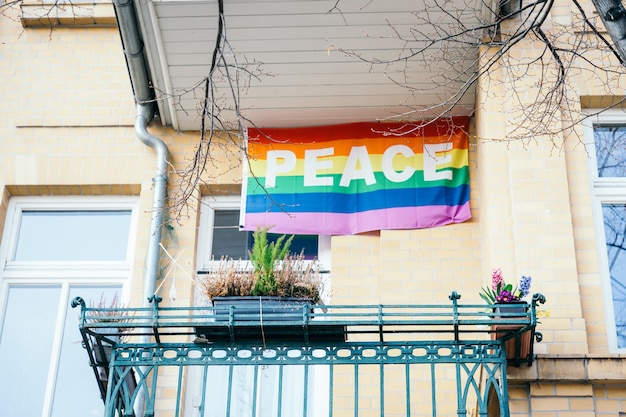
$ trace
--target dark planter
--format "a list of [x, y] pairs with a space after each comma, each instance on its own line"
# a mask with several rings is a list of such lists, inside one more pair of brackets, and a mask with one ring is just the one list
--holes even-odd
[[345, 326], [334, 325], [326, 321], [315, 319], [310, 299], [287, 297], [259, 296], [233, 296], [231, 297], [217, 297], [213, 298], [214, 310], [214, 318], [209, 319], [207, 323], [195, 327], [197, 342], [204, 340], [209, 341], [281, 341], [345, 341]]
[[233, 321], [244, 322], [250, 321], [254, 322], [297, 321], [301, 322], [307, 319], [307, 316], [312, 315], [312, 311], [310, 307], [311, 303], [310, 299], [290, 297], [256, 296], [239, 296], [235, 297], [214, 297], [213, 304], [215, 308], [215, 321], [229, 321], [232, 313]]
[[493, 317], [506, 318], [517, 318], [526, 317], [528, 310], [529, 306], [527, 302], [523, 301], [514, 301], [506, 303], [495, 303], [494, 313], [497, 313]]
[[[497, 340], [504, 339], [504, 347], [506, 354], [507, 361], [517, 366], [524, 362], [532, 363], [532, 330], [528, 330], [520, 334], [519, 331], [526, 325], [517, 323], [513, 324], [508, 324], [495, 324], [491, 326], [491, 335], [492, 339]], [[506, 303], [496, 303], [496, 307], [494, 307], [494, 319], [501, 321], [505, 320], [518, 321], [523, 318], [526, 318], [529, 307], [528, 303], [523, 301], [517, 301]]]
[[100, 328], [95, 331], [104, 337], [96, 337], [92, 336], [91, 340], [93, 355], [97, 369], [99, 379], [106, 384], [108, 380], [109, 365], [113, 346], [120, 341], [119, 330], [116, 328]]
[[[115, 345], [120, 342], [120, 330], [117, 328], [99, 328], [95, 331], [101, 336], [90, 336], [91, 340], [91, 347], [97, 373], [100, 382], [103, 396], [106, 394], [109, 378], [110, 364], [112, 352]], [[129, 395], [132, 395], [137, 385], [132, 369], [125, 377], [125, 385], [124, 389], [128, 390]], [[122, 367], [122, 372], [126, 369]]]

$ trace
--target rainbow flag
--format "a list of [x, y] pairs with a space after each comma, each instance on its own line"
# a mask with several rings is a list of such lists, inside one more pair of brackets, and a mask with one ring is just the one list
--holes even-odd
[[248, 145], [249, 165], [243, 189], [244, 207], [242, 213], [244, 230], [254, 230], [258, 226], [271, 228], [272, 233], [309, 234], [353, 234], [375, 230], [427, 228], [462, 222], [471, 218], [469, 205], [468, 128], [469, 117], [460, 117], [434, 121], [418, 128], [415, 123], [362, 123], [306, 128], [248, 129]]

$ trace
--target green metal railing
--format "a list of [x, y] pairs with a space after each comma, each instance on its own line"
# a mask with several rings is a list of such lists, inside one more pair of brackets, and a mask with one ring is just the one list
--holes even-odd
[[[80, 329], [105, 405], [105, 416], [152, 416], [161, 408], [174, 417], [354, 416], [416, 416], [469, 415], [486, 416], [492, 406], [504, 417], [509, 416], [506, 366], [533, 363], [533, 342], [542, 340], [537, 331], [536, 306], [546, 300], [539, 293], [519, 312], [496, 311], [496, 306], [460, 304], [458, 293], [452, 292], [451, 303], [443, 305], [344, 305], [340, 306], [280, 305], [267, 309], [260, 303], [257, 309], [229, 307], [161, 307], [157, 297], [152, 298], [152, 308], [101, 309], [88, 307], [79, 296], [72, 305], [81, 306]], [[147, 335], [153, 342], [144, 344]]]

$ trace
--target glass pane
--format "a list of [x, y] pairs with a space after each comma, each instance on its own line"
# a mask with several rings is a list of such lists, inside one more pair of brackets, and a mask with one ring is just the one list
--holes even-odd
[[251, 233], [239, 230], [239, 210], [220, 210], [215, 211], [212, 250], [212, 256], [216, 261], [223, 257], [227, 257], [245, 260], [249, 259], [248, 252], [248, 248], [251, 247]]
[[[206, 367], [207, 374], [205, 394], [205, 401], [203, 405], [204, 410], [203, 417], [221, 417], [229, 415], [240, 417], [250, 417], [252, 414], [254, 387], [253, 381], [254, 371], [254, 366], [236, 366], [232, 367], [218, 365]], [[232, 381], [230, 388], [228, 381]]]
[[626, 177], [626, 126], [614, 126], [594, 126], [594, 136], [599, 177]]
[[[276, 366], [272, 365], [252, 366], [245, 365], [228, 367], [219, 365], [207, 367], [206, 387], [204, 391], [205, 397], [203, 417], [215, 417], [228, 415], [227, 409], [230, 409], [230, 416], [245, 417], [251, 416], [268, 417], [280, 415], [287, 416], [299, 416], [303, 415], [305, 395], [307, 391], [307, 416], [318, 417], [329, 415], [329, 375], [327, 366], [310, 366], [306, 381], [304, 366], [294, 365]], [[231, 384], [229, 390], [229, 380]]]
[[14, 260], [19, 261], [121, 261], [126, 260], [130, 227], [131, 211], [24, 211], [22, 214]]
[[2, 409], [9, 412], [12, 417], [24, 417], [41, 416], [50, 362], [50, 358], [55, 329], [61, 286], [34, 287], [20, 286], [10, 286], [8, 293], [8, 298], [2, 327], [0, 331], [0, 368], [2, 375], [0, 379], [0, 402]]
[[[318, 235], [295, 235], [290, 247], [290, 252], [298, 254], [304, 254], [305, 259], [311, 260], [317, 257], [318, 253]], [[276, 239], [281, 235], [275, 234], [268, 234], [268, 240], [271, 241]]]
[[618, 346], [620, 348], [626, 348], [626, 206], [622, 204], [618, 205], [603, 205], [603, 212], [608, 259], [616, 327]]
[[[89, 366], [88, 355], [83, 347], [82, 340], [78, 327], [80, 308], [72, 309], [68, 304], [66, 314], [62, 345], [53, 401], [52, 417], [81, 417], [88, 416], [93, 417], [102, 416], [104, 412], [104, 405], [101, 399], [93, 371]], [[74, 286], [70, 290], [70, 302], [77, 296], [81, 296], [87, 304], [97, 306], [100, 300], [106, 301], [105, 307], [109, 307], [110, 303], [114, 298], [116, 293], [121, 293], [121, 286], [102, 287]]]
[[[239, 210], [220, 210], [215, 212], [213, 241], [212, 248], [212, 256], [216, 261], [223, 257], [229, 257], [235, 259], [249, 260], [249, 256], [248, 251], [251, 250], [253, 242], [251, 231], [240, 231], [239, 226]], [[318, 254], [318, 235], [295, 235], [290, 248], [290, 252], [298, 254], [303, 253], [306, 259], [314, 259]], [[268, 241], [275, 241], [281, 234], [276, 234], [268, 233]]]

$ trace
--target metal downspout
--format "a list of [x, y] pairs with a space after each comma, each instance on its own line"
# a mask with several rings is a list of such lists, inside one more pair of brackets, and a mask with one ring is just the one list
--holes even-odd
[[146, 261], [144, 281], [144, 306], [149, 306], [148, 299], [155, 294], [159, 267], [160, 246], [165, 209], [168, 177], [167, 176], [168, 168], [169, 152], [166, 145], [162, 140], [148, 132], [147, 127], [148, 123], [152, 117], [152, 112], [147, 105], [138, 104], [135, 125], [135, 132], [138, 138], [145, 144], [155, 150], [157, 167], [155, 175], [153, 178], [153, 191], [152, 216], [150, 228], [149, 241], [146, 257]]
[[157, 167], [153, 180], [154, 188], [151, 225], [145, 266], [143, 307], [149, 306], [148, 298], [155, 294], [158, 274], [161, 236], [164, 214], [167, 185], [167, 177], [169, 154], [168, 148], [163, 141], [148, 132], [147, 126], [154, 116], [154, 101], [149, 79], [147, 65], [144, 55], [144, 47], [139, 27], [136, 11], [132, 0], [113, 0], [121, 38], [135, 98], [137, 104], [135, 126], [136, 135], [142, 142], [155, 150]]
[[[153, 182], [153, 190], [152, 215], [148, 245], [145, 263], [143, 298], [143, 306], [148, 307], [151, 303], [147, 300], [156, 294], [159, 265], [160, 246], [164, 216], [168, 178], [167, 178], [169, 154], [166, 144], [160, 139], [148, 132], [147, 127], [155, 113], [153, 95], [148, 74], [148, 69], [144, 54], [144, 48], [133, 0], [113, 0], [118, 26], [135, 99], [136, 104], [135, 133], [142, 142], [155, 150], [157, 167]], [[137, 397], [134, 406], [134, 415], [148, 417], [153, 415], [153, 410], [146, 412], [146, 387], [142, 385], [137, 393]], [[150, 336], [140, 336], [140, 343], [150, 343]], [[141, 372], [146, 372], [145, 367]]]

